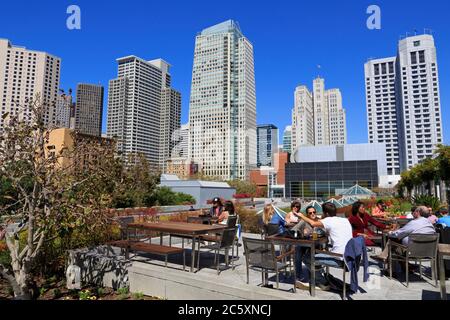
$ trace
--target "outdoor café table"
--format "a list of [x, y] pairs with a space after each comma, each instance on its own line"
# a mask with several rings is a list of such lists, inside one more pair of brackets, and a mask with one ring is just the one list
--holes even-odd
[[315, 283], [316, 285], [315, 276], [315, 253], [317, 245], [324, 245], [328, 243], [328, 237], [320, 237], [316, 240], [308, 239], [296, 239], [274, 235], [266, 238], [276, 244], [292, 245], [310, 248], [311, 273], [310, 278], [310, 292], [311, 296], [315, 297]]
[[448, 244], [438, 244], [439, 264], [439, 275], [440, 283], [441, 299], [443, 300], [447, 300], [446, 288], [445, 279], [446, 281], [445, 274], [445, 269], [444, 260], [450, 260], [450, 245]]
[[135, 229], [139, 229], [158, 232], [160, 233], [160, 244], [162, 245], [163, 238], [163, 234], [167, 234], [182, 235], [192, 237], [192, 251], [191, 253], [192, 257], [192, 261], [191, 265], [190, 272], [193, 272], [195, 263], [195, 244], [196, 240], [198, 240], [200, 236], [209, 233], [226, 229], [226, 225], [208, 225], [192, 223], [178, 222], [156, 222], [154, 223], [132, 223], [127, 225], [127, 228]]

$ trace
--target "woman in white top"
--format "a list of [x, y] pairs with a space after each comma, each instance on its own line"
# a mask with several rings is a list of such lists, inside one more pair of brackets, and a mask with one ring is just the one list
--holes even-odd
[[231, 201], [227, 201], [224, 206], [224, 210], [223, 211], [220, 215], [218, 219], [218, 223], [223, 225], [227, 225], [228, 221], [228, 217], [231, 215], [235, 215], [235, 209], [233, 204]]
[[299, 222], [299, 218], [298, 216], [300, 212], [301, 208], [301, 203], [298, 201], [293, 201], [291, 205], [291, 212], [288, 213], [285, 218], [287, 226], [288, 225], [294, 225], [298, 223]]

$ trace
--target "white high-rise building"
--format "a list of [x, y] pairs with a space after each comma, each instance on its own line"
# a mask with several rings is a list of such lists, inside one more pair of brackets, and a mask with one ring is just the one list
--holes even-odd
[[300, 86], [296, 88], [294, 97], [295, 101], [295, 105], [292, 114], [292, 131], [291, 148], [288, 153], [294, 153], [298, 146], [303, 145], [315, 145], [314, 134], [314, 113], [313, 98], [311, 94], [306, 86]]
[[201, 170], [205, 175], [219, 177], [226, 180], [231, 179], [246, 179], [250, 168], [256, 166], [257, 159], [256, 140], [256, 103], [254, 69], [253, 46], [242, 33], [237, 23], [231, 20], [224, 22], [206, 29], [199, 33], [196, 38], [190, 102], [190, 112], [189, 116], [190, 130], [189, 158], [200, 166]]
[[181, 103], [180, 94], [170, 89], [171, 77], [169, 73], [170, 64], [160, 59], [147, 61], [135, 56], [130, 56], [118, 59], [118, 77], [109, 82], [107, 137], [118, 139], [118, 152], [124, 157], [130, 154], [144, 154], [151, 165], [155, 168], [162, 170], [162, 159], [167, 156], [167, 150], [170, 149], [172, 127], [179, 127], [179, 107]]
[[403, 171], [432, 156], [437, 144], [443, 143], [443, 139], [437, 57], [433, 36], [425, 34], [405, 38], [399, 42], [397, 57], [369, 61], [365, 66], [367, 105], [369, 136], [369, 142], [385, 142], [387, 146], [388, 168], [388, 174], [398, 175]]
[[325, 89], [325, 82], [323, 78], [317, 77], [313, 83], [313, 92], [311, 93], [306, 86], [298, 86], [295, 91], [295, 105], [292, 114], [292, 154], [299, 146], [324, 145], [343, 145], [347, 143], [346, 116], [345, 110], [342, 103], [342, 96], [339, 89]]
[[395, 85], [396, 87], [395, 57], [390, 58], [372, 60], [366, 63], [365, 67], [366, 83], [366, 96], [369, 143], [385, 143], [386, 147], [386, 151], [388, 175], [400, 175], [400, 164], [399, 145], [397, 125], [396, 98], [396, 94]]
[[53, 121], [56, 103], [59, 90], [61, 59], [57, 57], [44, 52], [28, 50], [24, 47], [14, 46], [6, 39], [0, 39], [0, 132], [3, 128], [4, 118], [4, 114], [14, 114], [18, 113], [25, 119], [29, 119], [31, 115], [28, 107], [27, 109], [27, 102], [33, 100], [39, 95], [40, 99], [47, 107], [46, 121]]
[[292, 126], [286, 126], [286, 127], [283, 134], [283, 152], [292, 153]]
[[172, 150], [171, 157], [174, 158], [183, 158], [187, 159], [188, 158], [189, 136], [189, 123], [187, 124], [183, 124], [179, 130], [175, 131], [175, 132], [172, 138], [174, 139], [175, 145], [173, 149]]

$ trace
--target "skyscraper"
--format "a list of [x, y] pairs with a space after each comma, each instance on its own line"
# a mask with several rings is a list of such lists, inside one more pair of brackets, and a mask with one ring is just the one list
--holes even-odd
[[250, 168], [256, 166], [256, 104], [254, 71], [253, 46], [242, 33], [237, 23], [231, 20], [224, 22], [206, 29], [199, 33], [196, 38], [192, 79], [189, 120], [190, 124], [190, 135], [189, 156], [191, 160], [199, 164], [203, 174], [227, 179], [246, 179]]
[[290, 154], [292, 153], [292, 134], [293, 136], [292, 130], [292, 126], [287, 126], [284, 131], [283, 136], [283, 151]]
[[107, 132], [108, 137], [114, 137], [118, 139], [117, 147], [120, 154], [125, 158], [130, 154], [143, 153], [151, 165], [156, 169], [162, 170], [162, 161], [167, 155], [167, 149], [169, 149], [172, 128], [180, 126], [179, 117], [179, 107], [181, 103], [180, 94], [171, 89], [171, 76], [169, 72], [170, 65], [162, 59], [147, 61], [135, 56], [128, 56], [117, 59], [118, 65], [118, 77], [109, 82]]
[[72, 98], [71, 94], [58, 94], [57, 98], [56, 107], [54, 115], [54, 124], [59, 128], [70, 128], [70, 119], [73, 106]]
[[54, 113], [60, 82], [60, 73], [61, 59], [57, 57], [44, 52], [28, 50], [23, 47], [13, 46], [7, 39], [0, 39], [0, 132], [3, 128], [4, 118], [4, 114], [15, 114], [19, 113], [25, 119], [30, 119], [31, 114], [29, 108], [27, 108], [27, 101], [35, 100], [37, 93], [41, 100], [47, 107], [47, 112], [45, 116], [45, 121], [53, 121]]
[[325, 82], [323, 78], [317, 77], [313, 83], [313, 92], [311, 93], [306, 86], [298, 86], [295, 91], [295, 104], [292, 115], [292, 154], [299, 146], [314, 145], [343, 145], [347, 143], [346, 119], [346, 114], [342, 102], [342, 96], [339, 89], [325, 89]]
[[274, 160], [274, 154], [278, 152], [278, 128], [274, 125], [271, 124], [267, 125], [257, 125], [257, 167], [266, 166], [273, 166]]
[[410, 37], [400, 40], [396, 57], [368, 61], [365, 66], [367, 111], [369, 132], [369, 142], [386, 142], [387, 146], [388, 168], [388, 174], [398, 175], [403, 171], [410, 168], [425, 159], [432, 156], [437, 144], [442, 144], [443, 140], [437, 58], [436, 49], [433, 36], [425, 34]]
[[180, 129], [176, 131], [173, 137], [175, 142], [175, 145], [171, 153], [171, 157], [188, 159], [189, 136], [189, 123], [187, 124], [181, 125]]
[[78, 84], [77, 87], [75, 113], [75, 129], [81, 133], [96, 136], [101, 136], [102, 123], [104, 90], [103, 86], [91, 84]]
[[293, 138], [291, 138], [291, 146], [290, 150], [284, 149], [290, 153], [294, 153], [298, 146], [303, 145], [315, 145], [314, 134], [314, 116], [313, 97], [306, 86], [300, 86], [296, 88], [294, 96], [295, 102], [294, 109], [292, 115], [292, 122], [291, 133]]

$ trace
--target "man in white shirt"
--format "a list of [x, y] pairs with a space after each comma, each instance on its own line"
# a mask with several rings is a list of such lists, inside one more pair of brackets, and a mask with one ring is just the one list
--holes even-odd
[[[352, 227], [348, 219], [339, 217], [336, 216], [337, 212], [336, 206], [332, 203], [325, 203], [322, 205], [323, 215], [323, 219], [316, 221], [312, 220], [300, 213], [298, 217], [310, 224], [312, 227], [325, 229], [326, 233], [328, 234], [330, 243], [332, 246], [330, 252], [344, 255], [346, 244], [353, 238]], [[326, 254], [317, 254], [315, 257], [316, 264], [324, 266], [336, 267], [342, 265], [342, 259]], [[316, 271], [316, 282], [322, 290], [329, 290], [330, 286], [328, 281], [320, 271]], [[305, 256], [304, 262], [310, 272], [311, 269], [309, 256]]]

